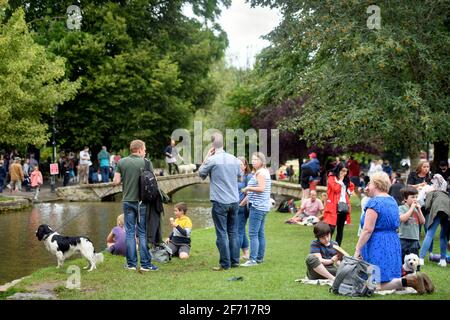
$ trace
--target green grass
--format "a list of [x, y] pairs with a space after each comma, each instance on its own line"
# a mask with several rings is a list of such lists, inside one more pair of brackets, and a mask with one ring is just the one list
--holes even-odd
[[[304, 260], [309, 250], [309, 244], [313, 238], [312, 227], [284, 224], [285, 219], [290, 215], [272, 211], [268, 216], [266, 224], [266, 233], [267, 245], [265, 263], [251, 268], [238, 268], [220, 272], [211, 271], [211, 267], [218, 265], [218, 251], [215, 245], [215, 233], [213, 228], [198, 230], [194, 230], [192, 237], [193, 243], [190, 260], [184, 261], [175, 258], [167, 264], [159, 264], [160, 271], [142, 274], [123, 269], [125, 258], [105, 254], [105, 262], [92, 272], [81, 271], [81, 290], [70, 290], [65, 288], [65, 282], [69, 275], [65, 273], [68, 266], [73, 264], [82, 268], [86, 262], [80, 259], [67, 261], [64, 269], [58, 270], [53, 266], [38, 271], [18, 285], [12, 292], [22, 289], [29, 289], [37, 284], [47, 282], [59, 282], [54, 290], [60, 299], [196, 299], [200, 300], [231, 299], [279, 299], [283, 300], [302, 299], [352, 299], [328, 293], [329, 286], [321, 286], [303, 285], [293, 280], [305, 277], [306, 268]], [[436, 293], [432, 295], [399, 295], [375, 296], [367, 299], [378, 299], [382, 300], [397, 299], [450, 299], [450, 283], [448, 270], [439, 267], [434, 263], [428, 263], [422, 268], [432, 279], [436, 287]], [[353, 204], [352, 224], [345, 227], [343, 246], [352, 255], [357, 239], [357, 224], [359, 220], [360, 210], [356, 199], [352, 199]], [[231, 281], [227, 279], [243, 275], [244, 281]]]
[[9, 201], [14, 200], [14, 198], [2, 196], [0, 194], [0, 201]]

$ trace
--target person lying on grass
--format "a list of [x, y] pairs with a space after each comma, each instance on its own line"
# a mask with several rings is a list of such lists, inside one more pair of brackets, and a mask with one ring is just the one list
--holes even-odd
[[192, 222], [190, 218], [186, 216], [187, 206], [184, 202], [180, 202], [174, 206], [174, 213], [177, 219], [170, 218], [170, 223], [173, 228], [173, 230], [169, 237], [165, 241], [171, 249], [174, 256], [178, 255], [180, 259], [184, 260], [189, 258], [190, 248], [191, 241], [190, 236], [192, 228]]
[[318, 222], [314, 227], [313, 231], [316, 238], [316, 240], [311, 241], [310, 252], [306, 259], [307, 271], [307, 276], [310, 280], [323, 279], [328, 279], [334, 281], [337, 271], [337, 267], [342, 259], [342, 255], [335, 250], [333, 246], [338, 244], [334, 241], [331, 241], [331, 230], [328, 224], [323, 222]]

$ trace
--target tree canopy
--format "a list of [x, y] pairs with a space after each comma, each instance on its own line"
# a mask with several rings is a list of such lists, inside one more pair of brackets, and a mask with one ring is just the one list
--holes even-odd
[[302, 131], [300, 137], [310, 144], [324, 145], [328, 144], [344, 147], [359, 143], [371, 142], [388, 149], [404, 150], [411, 155], [426, 142], [448, 141], [450, 134], [450, 100], [449, 87], [450, 53], [448, 49], [450, 44], [449, 1], [377, 1], [381, 16], [381, 29], [369, 29], [367, 25], [368, 18], [367, 7], [373, 3], [348, 0], [339, 1], [323, 0], [301, 1], [279, 0], [251, 0], [252, 4], [279, 8], [283, 16], [282, 23], [266, 37], [272, 44], [260, 56], [260, 74], [255, 82], [262, 89], [256, 101], [260, 106], [290, 98], [309, 96], [308, 102], [291, 118], [283, 120], [280, 126], [294, 132]]
[[[215, 22], [221, 4], [228, 6], [230, 2], [213, 0], [171, 1], [144, 0], [120, 1], [90, 0], [77, 3], [82, 13], [81, 30], [71, 30], [66, 27], [67, 7], [73, 4], [72, 0], [54, 1], [18, 1], [11, 1], [14, 6], [23, 8], [28, 24], [35, 32], [36, 41], [45, 46], [50, 52], [66, 58], [66, 67], [69, 80], [81, 82], [81, 86], [75, 98], [59, 106], [56, 116], [58, 144], [64, 148], [80, 149], [85, 144], [95, 149], [105, 145], [116, 150], [122, 149], [133, 139], [143, 139], [148, 145], [151, 156], [161, 156], [163, 148], [175, 128], [184, 127], [195, 110], [211, 103], [217, 92], [217, 87], [209, 81], [211, 65], [222, 58], [227, 44], [226, 34]], [[203, 16], [204, 22], [185, 17], [182, 12], [183, 5], [192, 5], [193, 11]]]
[[24, 17], [24, 13], [22, 9], [15, 10], [7, 19], [6, 12], [7, 6], [6, 2], [0, 2], [0, 144], [13, 145], [23, 147], [28, 144], [43, 145], [47, 142], [49, 136], [47, 124], [42, 120], [55, 113], [55, 107], [71, 99], [75, 94], [80, 85], [78, 81], [72, 82], [65, 78], [65, 59], [50, 53], [43, 46], [36, 43], [28, 30]]

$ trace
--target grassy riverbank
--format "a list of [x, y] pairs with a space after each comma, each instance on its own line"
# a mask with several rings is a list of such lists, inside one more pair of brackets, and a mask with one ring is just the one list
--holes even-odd
[[[69, 275], [65, 272], [70, 265], [76, 265], [82, 268], [86, 262], [80, 259], [67, 261], [64, 269], [58, 270], [53, 266], [38, 271], [12, 289], [10, 293], [21, 291], [30, 291], [44, 287], [50, 288], [61, 299], [231, 299], [350, 299], [328, 293], [328, 286], [316, 286], [299, 284], [293, 280], [305, 277], [306, 267], [304, 261], [309, 249], [309, 245], [312, 238], [312, 227], [284, 224], [285, 219], [290, 215], [270, 211], [266, 225], [267, 249], [265, 263], [248, 269], [243, 267], [220, 272], [211, 271], [211, 267], [218, 265], [218, 252], [215, 245], [215, 233], [213, 228], [198, 230], [194, 230], [192, 237], [193, 241], [192, 256], [187, 262], [174, 258], [169, 264], [159, 264], [160, 271], [141, 274], [137, 272], [123, 269], [124, 258], [105, 254], [105, 262], [92, 272], [81, 271], [81, 290], [70, 290], [65, 288], [65, 283]], [[415, 295], [400, 295], [376, 296], [369, 299], [450, 299], [450, 277], [449, 270], [438, 267], [435, 263], [428, 262], [422, 270], [430, 275], [437, 288], [435, 294], [423, 296]], [[357, 240], [357, 223], [359, 219], [359, 208], [355, 204], [352, 216], [352, 224], [345, 228], [343, 247], [352, 254]], [[241, 275], [244, 281], [231, 281], [227, 279]], [[7, 297], [7, 292], [0, 299]]]

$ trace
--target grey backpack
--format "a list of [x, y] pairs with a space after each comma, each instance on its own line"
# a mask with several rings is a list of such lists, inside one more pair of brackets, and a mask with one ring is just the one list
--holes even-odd
[[153, 260], [160, 263], [166, 263], [170, 261], [172, 256], [172, 250], [164, 243], [159, 244], [161, 245], [157, 245], [150, 249], [149, 250]]
[[376, 284], [372, 282], [374, 266], [364, 261], [345, 255], [337, 270], [336, 277], [330, 290], [336, 294], [355, 297], [370, 296], [373, 294], [376, 288]]

